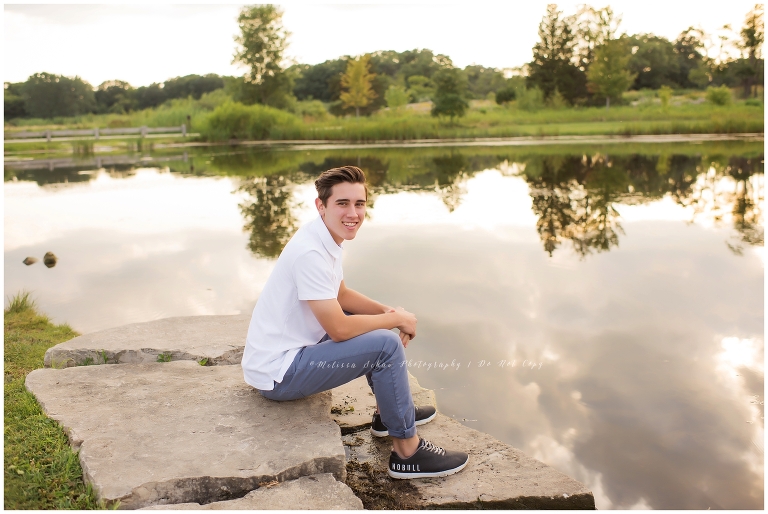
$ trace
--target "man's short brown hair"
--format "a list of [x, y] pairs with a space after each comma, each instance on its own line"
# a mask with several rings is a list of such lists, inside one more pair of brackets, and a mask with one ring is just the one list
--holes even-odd
[[360, 183], [364, 185], [367, 199], [368, 193], [365, 174], [361, 169], [355, 166], [345, 166], [337, 168], [333, 168], [322, 173], [315, 182], [318, 197], [325, 206], [332, 193], [332, 187], [337, 184], [344, 182], [356, 183]]

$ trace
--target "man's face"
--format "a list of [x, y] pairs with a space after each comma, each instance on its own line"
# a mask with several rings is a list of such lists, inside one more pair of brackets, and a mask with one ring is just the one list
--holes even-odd
[[318, 197], [316, 201], [316, 206], [328, 229], [337, 244], [341, 244], [343, 240], [349, 240], [354, 239], [365, 217], [366, 205], [366, 196], [365, 185], [358, 183], [343, 182], [333, 186], [331, 195], [324, 206]]

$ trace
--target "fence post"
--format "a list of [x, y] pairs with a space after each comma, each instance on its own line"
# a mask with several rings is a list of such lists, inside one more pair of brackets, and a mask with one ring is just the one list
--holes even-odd
[[46, 130], [46, 141], [49, 142], [51, 141], [51, 132], [50, 130]]
[[97, 141], [99, 138], [99, 129], [97, 126], [94, 130], [94, 137]]
[[187, 133], [186, 126], [186, 124], [182, 124], [181, 126], [182, 136], [185, 137], [186, 137]]
[[147, 126], [142, 126], [141, 129], [141, 137], [144, 138], [146, 137], [147, 133]]

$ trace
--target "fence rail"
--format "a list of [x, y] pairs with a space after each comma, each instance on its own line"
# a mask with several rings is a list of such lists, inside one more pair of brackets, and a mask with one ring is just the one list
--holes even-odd
[[184, 123], [180, 126], [168, 127], [147, 127], [147, 126], [127, 128], [102, 128], [71, 130], [62, 130], [30, 131], [8, 132], [4, 133], [4, 138], [5, 142], [21, 141], [22, 140], [36, 138], [45, 138], [49, 143], [53, 138], [60, 137], [75, 137], [79, 136], [92, 137], [98, 140], [100, 136], [125, 135], [137, 134], [144, 138], [149, 134], [180, 134], [185, 138], [187, 135], [187, 128]]

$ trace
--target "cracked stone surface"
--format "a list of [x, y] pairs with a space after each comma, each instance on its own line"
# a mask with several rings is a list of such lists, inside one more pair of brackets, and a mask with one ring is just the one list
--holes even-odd
[[93, 485], [98, 497], [108, 501], [120, 500], [121, 508], [134, 508], [167, 503], [205, 503], [239, 498], [263, 484], [287, 481], [314, 474], [331, 473], [341, 482], [346, 478], [345, 455], [338, 425], [330, 418], [331, 392], [289, 402], [276, 402], [266, 399], [244, 382], [241, 366], [202, 366], [190, 360], [164, 363], [129, 364], [33, 370], [27, 377], [26, 386], [36, 397], [46, 414], [64, 427], [74, 448], [78, 449], [85, 480]]
[[[359, 378], [332, 390], [332, 417], [341, 428], [342, 434], [347, 434], [370, 427], [373, 414], [376, 408], [376, 400], [364, 376]], [[421, 387], [415, 377], [409, 373], [409, 383], [414, 405], [430, 405], [437, 408], [434, 391]]]
[[360, 499], [356, 497], [350, 488], [337, 480], [330, 474], [320, 474], [303, 477], [292, 481], [274, 484], [267, 484], [239, 499], [211, 503], [203, 505], [196, 503], [187, 503], [147, 507], [142, 510], [288, 510], [363, 510], [363, 505]]
[[170, 361], [208, 359], [207, 365], [240, 364], [251, 314], [235, 315], [176, 317], [126, 325], [79, 336], [50, 348], [45, 354], [44, 363], [45, 367], [63, 368], [87, 364], [105, 364], [114, 364], [156, 362], [160, 354], [170, 354]]
[[[373, 503], [382, 495], [398, 495], [394, 504], [430, 509], [473, 509], [482, 508], [505, 509], [595, 509], [594, 498], [591, 491], [582, 484], [555, 469], [488, 435], [465, 426], [446, 416], [439, 414], [433, 422], [418, 427], [419, 436], [447, 449], [469, 452], [469, 463], [462, 471], [449, 477], [407, 480], [409, 487], [399, 487], [403, 481], [391, 479], [386, 475], [391, 446], [390, 438], [375, 438], [367, 430], [343, 436], [353, 466], [349, 469], [358, 470], [348, 483], [366, 482], [368, 497], [361, 495], [366, 508], [371, 508], [365, 501]], [[372, 487], [371, 475], [376, 477]]]

